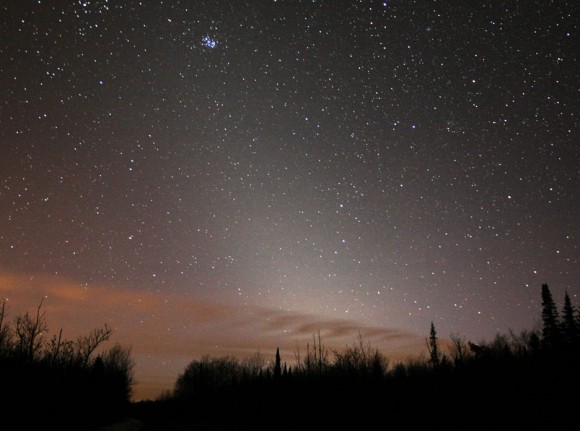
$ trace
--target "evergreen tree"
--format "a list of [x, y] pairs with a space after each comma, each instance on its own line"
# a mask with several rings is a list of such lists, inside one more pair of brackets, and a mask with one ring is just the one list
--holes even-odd
[[436, 331], [433, 322], [431, 322], [430, 334], [429, 338], [427, 342], [427, 346], [430, 354], [430, 363], [435, 367], [440, 364], [440, 355], [438, 343], [438, 339]]
[[274, 378], [276, 379], [280, 378], [281, 374], [281, 360], [279, 350], [279, 348], [277, 348], [275, 360], [274, 373]]
[[560, 343], [561, 338], [560, 335], [560, 330], [559, 317], [557, 309], [551, 293], [547, 284], [543, 284], [541, 293], [542, 295], [542, 320], [543, 324], [542, 333], [544, 347], [551, 348], [557, 347]]
[[578, 322], [576, 318], [576, 310], [572, 305], [567, 291], [565, 294], [563, 311], [562, 314], [562, 333], [564, 337], [564, 341], [568, 347], [573, 347], [577, 345], [578, 341], [579, 330], [578, 326]]

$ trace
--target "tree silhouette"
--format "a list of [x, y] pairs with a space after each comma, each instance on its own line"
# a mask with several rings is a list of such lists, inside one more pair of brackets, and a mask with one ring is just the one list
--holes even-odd
[[112, 329], [106, 324], [101, 328], [96, 328], [87, 336], [80, 337], [77, 341], [77, 349], [80, 355], [83, 365], [87, 365], [91, 356], [98, 346], [109, 339], [112, 333]]
[[[560, 319], [548, 286], [542, 285], [544, 327], [507, 335], [497, 334], [493, 340], [474, 343], [451, 333], [451, 352], [444, 354], [432, 320], [429, 335], [424, 339], [429, 353], [388, 367], [386, 359], [381, 353], [363, 342], [360, 332], [358, 342], [339, 351], [331, 349], [328, 357], [318, 334], [312, 344], [307, 344], [304, 360], [297, 348], [294, 369], [282, 364], [278, 347], [274, 359], [264, 368], [257, 367], [250, 373], [244, 362], [238, 366], [233, 362], [226, 380], [216, 378], [223, 375], [222, 360], [200, 362], [194, 361], [178, 379], [172, 400], [165, 401], [167, 423], [209, 423], [216, 416], [225, 423], [250, 429], [259, 424], [264, 429], [279, 428], [280, 417], [288, 421], [284, 429], [357, 429], [374, 426], [386, 409], [392, 420], [409, 421], [418, 428], [433, 427], [432, 417], [451, 405], [468, 417], [476, 417], [480, 429], [492, 429], [500, 423], [507, 428], [568, 428], [560, 425], [560, 412], [574, 408], [575, 398], [554, 388], [578, 387], [580, 376], [577, 366], [580, 350], [561, 349], [568, 332], [579, 331], [578, 310], [566, 295]], [[288, 415], [287, 407], [297, 401], [301, 406]], [[546, 343], [559, 340], [558, 349], [551, 351]], [[445, 425], [449, 429], [462, 429], [463, 423]], [[199, 392], [204, 384], [212, 391]], [[222, 419], [221, 411], [233, 412]], [[428, 396], [437, 387], [437, 397]], [[481, 397], [486, 393], [493, 393], [495, 397]], [[489, 411], [488, 415], [481, 416], [482, 409]], [[417, 401], [412, 404], [406, 402], [412, 397]]]
[[41, 310], [43, 299], [37, 309], [36, 315], [33, 317], [27, 312], [23, 315], [17, 315], [15, 329], [18, 340], [18, 353], [25, 361], [32, 361], [36, 358], [42, 347], [42, 334], [47, 331], [47, 324], [45, 314], [45, 312]]
[[431, 322], [430, 333], [429, 340], [428, 338], [427, 345], [430, 356], [430, 362], [433, 367], [437, 367], [440, 363], [440, 358], [441, 360], [438, 343], [438, 339], [434, 324], [435, 323]]
[[282, 370], [281, 369], [281, 360], [279, 350], [277, 347], [275, 359], [274, 373], [274, 377], [275, 379], [279, 379], [281, 375]]
[[567, 347], [574, 347], [578, 341], [579, 336], [578, 323], [576, 316], [576, 311], [574, 307], [571, 302], [570, 298], [567, 292], [565, 294], [563, 311], [562, 314], [562, 333]]
[[543, 343], [546, 348], [553, 348], [559, 345], [561, 340], [560, 333], [559, 315], [556, 306], [549, 288], [547, 284], [542, 284], [542, 288], [541, 292], [542, 298], [542, 320], [543, 324], [542, 331]]
[[4, 319], [6, 314], [6, 299], [2, 299], [2, 305], [0, 311], [0, 357], [10, 346], [10, 327], [4, 323]]
[[110, 337], [111, 329], [106, 325], [75, 341], [63, 339], [62, 330], [49, 339], [44, 335], [48, 332], [46, 315], [42, 309], [43, 300], [34, 313], [17, 314], [12, 325], [6, 321], [6, 304], [3, 300], [0, 309], [0, 405], [8, 412], [25, 405], [36, 414], [20, 417], [24, 429], [51, 428], [57, 424], [61, 430], [76, 429], [79, 419], [91, 427], [116, 420], [125, 416], [130, 400], [133, 381], [133, 362], [130, 356], [130, 349], [117, 345], [111, 349], [102, 351], [100, 356], [94, 357], [95, 350]]

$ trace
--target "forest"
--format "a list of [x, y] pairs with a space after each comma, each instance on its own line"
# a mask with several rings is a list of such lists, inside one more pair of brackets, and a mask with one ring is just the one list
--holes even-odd
[[35, 313], [16, 316], [13, 322], [7, 322], [4, 302], [0, 314], [0, 399], [4, 422], [19, 423], [23, 429], [50, 425], [59, 429], [116, 430], [231, 430], [358, 429], [371, 426], [376, 429], [416, 429], [423, 426], [433, 429], [575, 429], [577, 420], [574, 415], [580, 378], [577, 364], [580, 357], [580, 312], [566, 292], [563, 307], [559, 310], [546, 283], [541, 288], [542, 310], [540, 327], [515, 333], [497, 334], [493, 340], [477, 343], [452, 335], [448, 343], [441, 343], [433, 322], [425, 339], [426, 356], [395, 363], [360, 336], [351, 345], [340, 351], [326, 348], [320, 333], [314, 334], [302, 355], [296, 354], [290, 367], [276, 348], [272, 362], [258, 353], [248, 358], [206, 356], [192, 360], [177, 378], [173, 390], [155, 400], [130, 402], [133, 364], [129, 348], [116, 344], [109, 350], [97, 348], [111, 337], [111, 330], [106, 325], [74, 341], [63, 340], [60, 334], [46, 341], [40, 336], [46, 328], [46, 318], [40, 305]]

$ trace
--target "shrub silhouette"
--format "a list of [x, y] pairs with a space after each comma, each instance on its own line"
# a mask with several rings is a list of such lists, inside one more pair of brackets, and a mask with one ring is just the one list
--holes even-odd
[[7, 322], [6, 302], [3, 300], [0, 315], [0, 404], [5, 412], [20, 411], [23, 405], [32, 413], [19, 418], [19, 425], [25, 429], [39, 426], [62, 429], [77, 429], [81, 426], [94, 426], [121, 418], [125, 415], [129, 404], [133, 382], [133, 362], [130, 356], [130, 349], [118, 344], [96, 356], [95, 351], [113, 334], [107, 324], [74, 341], [62, 339], [62, 330], [47, 341], [43, 335], [49, 331], [41, 300], [35, 314], [26, 313], [16, 316], [13, 326]]

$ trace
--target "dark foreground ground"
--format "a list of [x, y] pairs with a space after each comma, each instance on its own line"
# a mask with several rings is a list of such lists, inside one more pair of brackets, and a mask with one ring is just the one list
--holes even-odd
[[296, 378], [261, 381], [197, 395], [187, 399], [139, 402], [131, 404], [127, 412], [128, 419], [103, 428], [98, 431], [158, 431], [165, 430], [218, 431], [363, 430], [505, 430], [579, 430], [580, 386], [580, 363], [577, 359], [552, 358], [548, 360], [481, 362], [467, 368], [456, 367], [450, 370], [391, 378], [348, 378], [344, 376]]
[[[244, 398], [242, 394], [229, 394], [221, 398], [194, 403], [182, 402], [150, 402], [133, 404], [131, 414], [132, 419], [109, 430], [138, 430], [147, 431], [170, 430], [335, 430], [350, 429], [399, 430], [403, 429], [458, 430], [578, 430], [578, 381], [555, 380], [553, 386], [535, 385], [531, 376], [529, 381], [510, 386], [490, 379], [471, 382], [473, 386], [458, 385], [452, 382], [440, 381], [391, 389], [386, 394], [384, 388], [359, 388], [353, 387], [313, 388], [310, 393], [270, 391], [264, 398]], [[567, 393], [567, 387], [573, 392]]]

